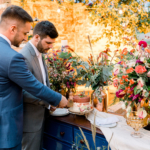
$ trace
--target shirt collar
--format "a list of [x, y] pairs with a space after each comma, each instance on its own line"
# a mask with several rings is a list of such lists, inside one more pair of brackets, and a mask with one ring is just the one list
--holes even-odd
[[0, 37], [1, 37], [8, 42], [11, 47], [11, 42], [5, 35], [1, 34], [0, 33]]
[[33, 48], [35, 52], [37, 57], [39, 57], [41, 54], [38, 50], [32, 43], [30, 40], [29, 42]]

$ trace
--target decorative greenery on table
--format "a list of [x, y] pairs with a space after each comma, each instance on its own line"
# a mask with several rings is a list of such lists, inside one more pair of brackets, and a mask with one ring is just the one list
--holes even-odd
[[80, 85], [85, 85], [85, 87], [90, 87], [91, 85], [92, 90], [96, 91], [94, 93], [95, 95], [99, 100], [101, 103], [102, 97], [102, 93], [101, 95], [102, 89], [102, 87], [108, 85], [108, 82], [111, 81], [113, 66], [112, 60], [114, 59], [116, 54], [118, 50], [115, 51], [112, 57], [110, 54], [110, 49], [108, 48], [104, 51], [100, 52], [98, 56], [96, 58], [95, 56], [92, 49], [91, 44], [89, 37], [88, 38], [91, 49], [91, 53], [93, 53], [89, 56], [87, 61], [85, 61], [79, 56], [78, 55], [74, 50], [69, 47], [68, 46], [68, 50], [69, 50], [75, 53], [78, 58], [78, 65], [74, 68], [76, 71], [77, 75], [76, 75], [78, 79], [77, 84]]
[[65, 90], [65, 92], [70, 89], [75, 90], [76, 82], [77, 84], [77, 79], [75, 75], [74, 67], [76, 67], [77, 63], [77, 58], [72, 56], [72, 54], [68, 52], [64, 52], [60, 50], [54, 50], [48, 54], [46, 60], [47, 58], [47, 63], [49, 78], [50, 84], [51, 82], [51, 87], [53, 90], [61, 92], [60, 90]]

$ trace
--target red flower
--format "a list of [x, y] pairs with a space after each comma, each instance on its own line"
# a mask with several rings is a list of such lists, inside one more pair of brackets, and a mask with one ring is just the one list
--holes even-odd
[[135, 67], [136, 74], [137, 73], [142, 74], [147, 71], [145, 67], [146, 66], [139, 65]]
[[147, 42], [143, 41], [140, 41], [138, 44], [138, 45], [143, 47], [146, 48], [147, 46]]

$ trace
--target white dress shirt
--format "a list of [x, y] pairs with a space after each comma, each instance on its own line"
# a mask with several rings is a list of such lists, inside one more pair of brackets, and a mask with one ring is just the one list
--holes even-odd
[[[47, 85], [46, 82], [46, 74], [45, 70], [42, 59], [42, 55], [38, 50], [32, 43], [30, 40], [29, 42], [35, 51], [37, 57], [39, 62], [42, 74], [44, 85], [48, 86]], [[50, 104], [48, 108], [49, 110], [50, 108]]]
[[1, 37], [6, 40], [9, 44], [11, 47], [11, 42], [5, 35], [1, 34], [0, 33], [0, 37]]
[[42, 55], [38, 50], [32, 43], [30, 40], [29, 42], [32, 46], [35, 51], [37, 57], [39, 62], [42, 74], [44, 85], [46, 85], [47, 87], [46, 80], [46, 75], [43, 63], [42, 59]]

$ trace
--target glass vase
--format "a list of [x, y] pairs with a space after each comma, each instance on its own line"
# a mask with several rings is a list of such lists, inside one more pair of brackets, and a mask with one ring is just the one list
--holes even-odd
[[102, 95], [102, 101], [100, 102], [96, 96], [94, 94], [95, 91], [93, 91], [93, 93], [91, 95], [91, 99], [93, 102], [94, 107], [99, 111], [106, 112], [107, 112], [107, 95], [105, 89], [100, 93], [102, 93], [101, 97]]

